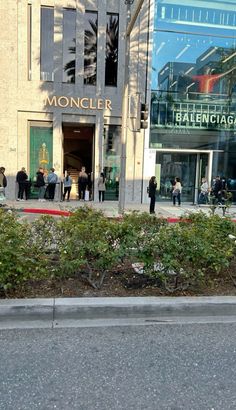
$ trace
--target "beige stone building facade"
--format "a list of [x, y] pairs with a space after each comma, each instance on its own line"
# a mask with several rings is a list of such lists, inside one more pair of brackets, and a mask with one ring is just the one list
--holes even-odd
[[[10, 0], [0, 2], [0, 19], [4, 22], [0, 34], [0, 96], [0, 165], [5, 167], [8, 180], [7, 197], [16, 198], [16, 173], [21, 167], [25, 167], [32, 181], [32, 197], [37, 198], [33, 188], [36, 171], [41, 165], [47, 173], [50, 167], [54, 167], [61, 180], [66, 170], [70, 172], [75, 183], [74, 194], [75, 199], [78, 172], [84, 165], [91, 178], [91, 198], [96, 201], [98, 197], [96, 182], [101, 172], [105, 173], [107, 184], [107, 200], [118, 199], [121, 159], [122, 99], [124, 82], [126, 7], [123, 0]], [[148, 82], [147, 62], [148, 16], [144, 5], [131, 36], [130, 53], [130, 77], [126, 156], [126, 201], [140, 203], [143, 195], [143, 171], [144, 131], [139, 129], [139, 113], [140, 101], [146, 101], [146, 90]]]

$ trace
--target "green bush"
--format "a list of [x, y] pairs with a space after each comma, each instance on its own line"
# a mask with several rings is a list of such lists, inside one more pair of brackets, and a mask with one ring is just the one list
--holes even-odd
[[59, 224], [61, 235], [61, 240], [58, 248], [59, 254], [60, 268], [57, 274], [65, 276], [77, 273], [82, 273], [88, 279], [92, 286], [96, 288], [101, 286], [106, 272], [119, 262], [120, 254], [120, 248], [118, 244], [119, 234], [119, 226], [107, 218], [100, 212], [94, 211], [86, 207], [78, 209], [70, 218], [62, 220]]
[[16, 217], [13, 214], [4, 212], [0, 209], [0, 250], [1, 248], [0, 257], [0, 288], [7, 289], [20, 283], [24, 280], [30, 277], [35, 268], [35, 259], [30, 246], [30, 231], [27, 224], [22, 224], [18, 222]]
[[214, 215], [210, 217], [201, 212], [185, 215], [178, 224], [169, 224], [162, 218], [158, 219], [145, 213], [133, 212], [120, 220], [108, 219], [100, 212], [85, 207], [77, 210], [71, 217], [58, 219], [46, 216], [41, 217], [31, 224], [19, 222], [15, 216], [0, 210], [0, 244], [1, 248], [0, 269], [0, 287], [6, 290], [12, 286], [17, 286], [27, 279], [60, 277], [61, 278], [79, 275], [85, 278], [95, 288], [101, 287], [106, 273], [122, 264], [127, 269], [135, 262], [139, 262], [144, 268], [145, 275], [155, 278], [168, 290], [182, 289], [189, 286], [204, 281], [210, 273], [218, 274], [224, 269], [228, 267], [231, 260], [235, 255], [235, 241], [230, 240], [228, 234], [236, 235], [236, 225], [228, 219]]
[[[146, 244], [144, 251], [145, 254], [143, 258], [140, 251], [140, 259], [145, 262], [145, 270], [148, 275], [161, 278], [166, 287], [172, 286], [177, 287], [187, 287], [191, 284], [195, 284], [200, 281], [204, 281], [207, 277], [207, 273], [213, 272], [218, 273], [229, 266], [230, 261], [235, 254], [235, 243], [227, 235], [236, 233], [235, 224], [229, 220], [221, 218], [216, 215], [208, 217], [204, 213], [185, 215], [179, 224], [175, 224], [161, 227], [159, 232], [153, 239], [150, 244]], [[154, 267], [159, 263], [160, 270]]]

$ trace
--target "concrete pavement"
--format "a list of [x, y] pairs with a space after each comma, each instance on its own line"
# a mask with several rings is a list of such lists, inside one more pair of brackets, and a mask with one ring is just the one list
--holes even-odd
[[[159, 319], [172, 316], [187, 317], [196, 316], [200, 317], [209, 316], [236, 316], [236, 297], [225, 296], [223, 297], [192, 297], [188, 298], [182, 297], [172, 298], [165, 297], [157, 298], [153, 297], [135, 298], [86, 298], [76, 299], [72, 298], [68, 299], [30, 299], [0, 300], [0, 321], [3, 327], [10, 321], [13, 327], [19, 322], [27, 322], [26, 326], [41, 327], [55, 327], [62, 321], [75, 321], [76, 323], [80, 320], [101, 320], [114, 321], [118, 319], [153, 318]], [[66, 202], [39, 202], [35, 200], [24, 201], [26, 202], [7, 201], [7, 207], [13, 209], [21, 215], [23, 208], [25, 217], [28, 218], [27, 209], [36, 209], [47, 210], [45, 209], [72, 211], [82, 206], [86, 205], [95, 209], [103, 211], [107, 216], [114, 217], [118, 216], [118, 202], [108, 202], [101, 203], [72, 201], [68, 203]], [[181, 207], [174, 207], [169, 203], [156, 203], [156, 215], [161, 217], [170, 218], [177, 218], [187, 212], [197, 212], [203, 208], [184, 203]], [[148, 204], [137, 205], [131, 204], [126, 204], [126, 212], [133, 211], [139, 211], [148, 212]], [[236, 214], [236, 207], [234, 206], [229, 209], [229, 214], [233, 219]], [[205, 207], [202, 212], [210, 212]], [[216, 213], [223, 214], [220, 209]]]
[[89, 298], [60, 298], [38, 299], [6, 299], [0, 300], [0, 328], [17, 327], [17, 323], [25, 323], [25, 327], [44, 327], [55, 328], [61, 324], [69, 321], [72, 327], [82, 321], [95, 321], [100, 320], [111, 323], [118, 320], [149, 319], [150, 323], [154, 321], [161, 321], [177, 317], [181, 318], [206, 317], [231, 317], [232, 321], [236, 321], [236, 296], [226, 296], [220, 297], [125, 297]]
[[[27, 213], [27, 209], [39, 209], [46, 210], [44, 209], [64, 211], [72, 211], [80, 207], [87, 206], [97, 210], [102, 210], [106, 216], [115, 217], [119, 216], [118, 209], [118, 201], [105, 201], [102, 203], [90, 201], [86, 202], [77, 201], [63, 202], [56, 201], [52, 202], [47, 201], [43, 202], [39, 202], [36, 200], [30, 200], [21, 202], [8, 200], [6, 202], [6, 207], [14, 210], [19, 211], [24, 209], [24, 213]], [[156, 202], [156, 217], [173, 218], [177, 218], [183, 215], [187, 212], [199, 212], [199, 209], [205, 213], [210, 213], [209, 208], [202, 206], [197, 206], [190, 203], [183, 203], [180, 207], [176, 206], [173, 206], [171, 202]], [[131, 204], [127, 203], [125, 207], [125, 212], [137, 211], [142, 212], [149, 212], [149, 204]], [[236, 206], [234, 205], [227, 211], [227, 215], [233, 218], [236, 218]], [[217, 208], [216, 213], [222, 216], [222, 210]]]

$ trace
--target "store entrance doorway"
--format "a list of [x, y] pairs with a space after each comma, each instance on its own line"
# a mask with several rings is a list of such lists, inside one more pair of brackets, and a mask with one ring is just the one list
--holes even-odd
[[89, 182], [88, 187], [90, 191], [90, 199], [93, 199], [93, 178], [94, 156], [94, 126], [88, 125], [75, 124], [71, 124], [63, 123], [63, 130], [64, 140], [63, 144], [64, 156], [64, 173], [69, 172], [73, 182], [72, 187], [70, 198], [73, 199], [78, 199], [78, 177], [82, 167], [85, 167], [87, 172], [89, 176]]
[[155, 174], [157, 179], [159, 194], [158, 199], [162, 201], [171, 200], [173, 185], [175, 177], [179, 177], [183, 186], [182, 197], [183, 201], [188, 202], [197, 203], [200, 185], [203, 177], [207, 178], [209, 185], [211, 181], [212, 167], [212, 161], [213, 155], [212, 151], [206, 151], [182, 150], [180, 151], [174, 150], [168, 151], [156, 151], [156, 165]]

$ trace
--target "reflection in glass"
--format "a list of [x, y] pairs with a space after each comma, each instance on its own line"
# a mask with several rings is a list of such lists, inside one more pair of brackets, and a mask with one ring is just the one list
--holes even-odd
[[223, 1], [215, 2], [215, 0], [202, 2], [201, 0], [195, 0], [192, 7], [191, 2], [183, 6], [180, 1], [175, 1], [171, 2], [167, 0], [156, 0], [155, 5], [155, 13], [154, 24], [156, 29], [170, 29], [178, 31], [189, 31], [189, 28], [194, 28], [194, 31], [198, 33], [213, 34], [220, 34], [223, 28], [226, 32], [227, 35], [232, 35], [235, 30], [236, 20], [236, 11], [234, 2], [231, 3]]
[[151, 122], [152, 127], [161, 126], [169, 127], [184, 126], [203, 129], [236, 129], [235, 115], [236, 109], [236, 56], [235, 39], [216, 37], [201, 36], [179, 33], [165, 33], [156, 31], [154, 35], [154, 43], [152, 67], [152, 79]]
[[72, 9], [63, 9], [63, 69], [63, 82], [75, 83], [75, 65], [76, 43], [76, 11]]
[[53, 71], [54, 67], [53, 63], [54, 49], [54, 9], [51, 7], [41, 7], [41, 32], [40, 55], [40, 79], [44, 81], [53, 81], [54, 79]]
[[152, 67], [152, 89], [157, 90], [168, 90], [173, 93], [178, 92], [185, 95], [191, 93], [191, 98], [195, 94], [213, 94], [218, 98], [220, 94], [227, 96], [232, 93], [234, 87], [235, 81], [236, 54], [235, 39], [229, 38], [198, 36], [190, 34], [174, 33], [165, 33], [156, 31], [154, 34], [154, 43]]
[[104, 128], [103, 159], [104, 157], [104, 172], [106, 180], [106, 190], [105, 199], [117, 200], [119, 195], [119, 187], [120, 167], [121, 145], [121, 126], [109, 125]]
[[85, 26], [84, 49], [84, 84], [96, 85], [97, 63], [97, 12], [85, 12]]
[[[176, 177], [180, 178], [183, 189], [182, 194], [182, 201], [193, 201], [194, 197], [195, 187], [195, 171], [197, 158], [196, 154], [180, 153], [166, 153], [156, 152], [156, 169], [161, 171], [157, 173], [157, 180], [159, 188], [159, 193], [158, 200], [170, 200], [171, 202], [174, 182]], [[206, 168], [203, 175], [206, 176]]]
[[118, 49], [119, 27], [119, 18], [117, 14], [107, 14], [106, 40], [106, 55], [105, 78], [105, 86], [117, 86], [117, 79], [118, 57]]

